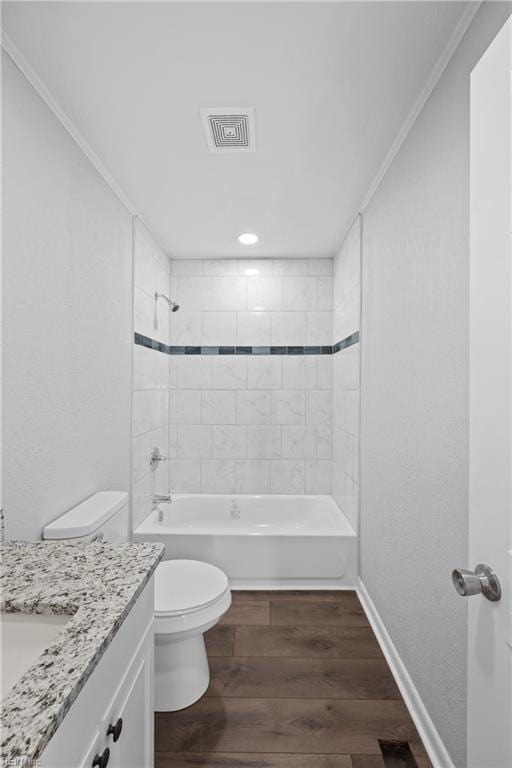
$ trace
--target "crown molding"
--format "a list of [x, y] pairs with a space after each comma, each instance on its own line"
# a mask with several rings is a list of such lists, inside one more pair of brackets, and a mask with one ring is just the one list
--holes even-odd
[[446, 45], [434, 66], [427, 80], [394, 140], [384, 160], [357, 210], [356, 214], [350, 222], [336, 251], [337, 253], [342, 245], [358, 215], [363, 214], [371, 201], [423, 109], [442, 76], [482, 4], [482, 0], [470, 0], [452, 33]]
[[131, 215], [139, 219], [162, 249], [168, 255], [166, 249], [139, 213], [134, 205], [85, 139], [67, 113], [63, 109], [50, 91], [14, 43], [4, 31], [2, 31], [1, 45], [15, 65], [46, 104], [91, 163], [95, 169], [125, 207]]

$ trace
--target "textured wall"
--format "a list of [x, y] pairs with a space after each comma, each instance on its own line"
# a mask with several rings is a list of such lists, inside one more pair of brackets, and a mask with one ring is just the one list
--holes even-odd
[[[332, 356], [328, 355], [238, 355], [193, 355], [171, 356], [170, 450], [174, 458], [170, 465], [171, 486], [175, 491], [217, 493], [330, 493]], [[240, 260], [172, 260], [171, 296], [182, 305], [180, 311], [171, 315], [171, 343], [175, 345], [210, 346], [330, 345], [332, 317], [332, 259], [267, 259], [258, 261]]]
[[[332, 493], [339, 507], [346, 515], [354, 528], [358, 531], [359, 497], [359, 382], [360, 344], [356, 343], [336, 353], [333, 357], [333, 425]], [[361, 222], [358, 216], [346, 237], [334, 261], [333, 294], [333, 345], [360, 330], [361, 274]]]
[[130, 450], [131, 272], [131, 216], [95, 171], [92, 165], [7, 56], [3, 57], [3, 288], [4, 292], [3, 423], [4, 493], [8, 537], [38, 539], [45, 524], [99, 489], [129, 489]]
[[467, 561], [468, 406], [468, 299], [469, 73], [510, 12], [510, 4], [492, 3], [483, 5], [365, 213], [363, 224], [363, 268], [361, 472], [361, 542], [362, 578], [444, 742], [458, 766], [465, 765], [466, 697], [466, 605], [452, 589], [449, 570]]

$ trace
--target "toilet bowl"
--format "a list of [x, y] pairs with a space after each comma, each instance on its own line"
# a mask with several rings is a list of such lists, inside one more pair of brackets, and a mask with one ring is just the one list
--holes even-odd
[[193, 560], [169, 560], [159, 564], [156, 570], [155, 581], [155, 711], [175, 711], [189, 706], [199, 699], [208, 688], [210, 676], [204, 638], [204, 633], [215, 625], [231, 604], [231, 595], [226, 575], [218, 568], [210, 564]]
[[[209, 684], [209, 669], [203, 634], [215, 625], [231, 604], [231, 595], [226, 575], [215, 566], [198, 561], [181, 559], [161, 562], [155, 570], [155, 710], [160, 711], [174, 711], [189, 706], [202, 696]], [[127, 492], [103, 491], [95, 494], [47, 525], [42, 532], [45, 540], [53, 540], [126, 542], [129, 538], [129, 509]]]

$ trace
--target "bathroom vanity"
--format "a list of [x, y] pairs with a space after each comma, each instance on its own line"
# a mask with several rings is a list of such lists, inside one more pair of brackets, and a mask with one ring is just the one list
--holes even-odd
[[[66, 543], [11, 543], [2, 546], [2, 600], [4, 648], [17, 646], [18, 669], [12, 673], [19, 676], [2, 701], [2, 732], [1, 759], [6, 764], [22, 764], [37, 760], [43, 768], [105, 768], [110, 765], [119, 768], [150, 768], [153, 764], [153, 661], [154, 571], [163, 554], [162, 545], [144, 544]], [[30, 656], [38, 639], [49, 643], [33, 661]]]

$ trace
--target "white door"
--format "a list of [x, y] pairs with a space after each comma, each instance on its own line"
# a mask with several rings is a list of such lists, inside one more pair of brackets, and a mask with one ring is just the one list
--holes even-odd
[[496, 573], [503, 588], [499, 602], [491, 602], [481, 595], [468, 597], [468, 768], [512, 768], [512, 600], [512, 334], [511, 195], [511, 101], [512, 23], [510, 18], [484, 54], [471, 74], [470, 207], [470, 409], [469, 568], [473, 570], [478, 563], [488, 564]]

